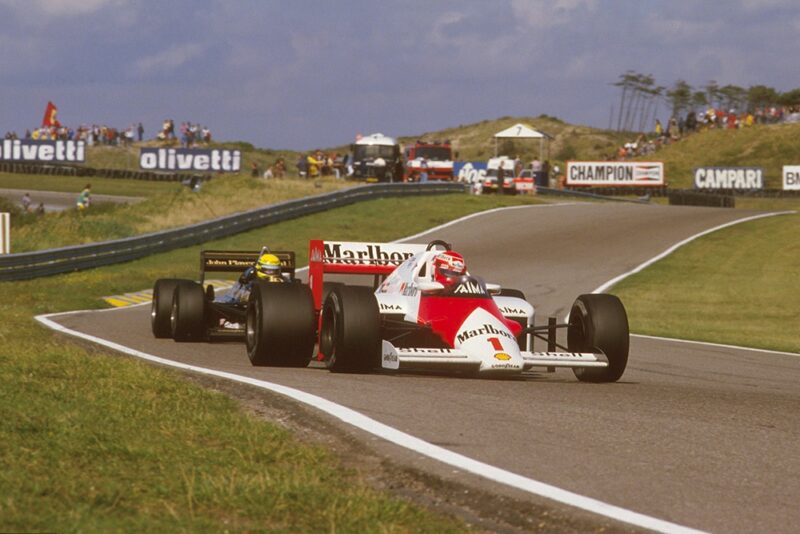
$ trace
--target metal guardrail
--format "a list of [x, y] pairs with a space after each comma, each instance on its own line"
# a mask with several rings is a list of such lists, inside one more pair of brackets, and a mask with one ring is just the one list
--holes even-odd
[[359, 201], [398, 196], [430, 195], [463, 192], [465, 184], [429, 182], [366, 185], [284, 202], [176, 229], [168, 230], [122, 239], [82, 245], [0, 256], [0, 281], [24, 280], [81, 270], [139, 259], [157, 253], [165, 252], [232, 235], [279, 222], [348, 205]]

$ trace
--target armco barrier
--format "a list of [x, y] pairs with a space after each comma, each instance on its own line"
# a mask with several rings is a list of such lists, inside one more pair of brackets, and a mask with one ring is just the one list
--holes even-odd
[[295, 218], [366, 200], [397, 196], [429, 195], [464, 192], [464, 184], [431, 182], [419, 184], [380, 184], [355, 187], [339, 191], [284, 202], [228, 216], [181, 228], [111, 241], [24, 253], [0, 255], [0, 281], [23, 280], [86, 269], [129, 261], [150, 255], [197, 244]]
[[701, 206], [735, 208], [735, 196], [732, 194], [725, 194], [692, 190], [677, 190], [675, 191], [670, 191], [668, 196], [670, 205]]

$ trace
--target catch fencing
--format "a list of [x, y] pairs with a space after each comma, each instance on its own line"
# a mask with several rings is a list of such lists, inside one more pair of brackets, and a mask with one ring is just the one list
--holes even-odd
[[280, 222], [367, 200], [390, 197], [443, 194], [465, 192], [463, 183], [403, 183], [366, 185], [284, 202], [180, 228], [111, 241], [0, 256], [0, 281], [24, 280], [87, 269], [129, 261], [225, 237]]

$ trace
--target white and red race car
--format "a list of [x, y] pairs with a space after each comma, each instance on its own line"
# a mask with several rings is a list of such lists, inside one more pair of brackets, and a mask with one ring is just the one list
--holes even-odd
[[[311, 240], [309, 254], [309, 286], [318, 320], [318, 352], [316, 357], [332, 371], [365, 372], [375, 369], [396, 370], [449, 370], [484, 376], [514, 376], [535, 368], [553, 370], [558, 367], [572, 368], [581, 381], [608, 382], [619, 380], [624, 371], [628, 360], [629, 337], [627, 315], [618, 297], [604, 294], [580, 295], [572, 306], [568, 323], [558, 325], [553, 318], [543, 326], [534, 326], [534, 309], [521, 292], [489, 283], [463, 269], [443, 283], [437, 272], [443, 259], [461, 256], [451, 253], [449, 244], [437, 240], [427, 245], [347, 242]], [[287, 301], [275, 311], [258, 314], [258, 306], [251, 306], [246, 328], [248, 352], [253, 363], [269, 363], [273, 350], [291, 348], [292, 338], [301, 332], [280, 332], [275, 322], [286, 324], [277, 317], [293, 304]], [[373, 275], [373, 287], [324, 281], [329, 274]], [[555, 342], [558, 328], [567, 328], [567, 347]], [[532, 351], [534, 337], [547, 342], [547, 351]], [[255, 292], [251, 299], [270, 300], [268, 295]], [[266, 333], [261, 326], [274, 325]]]

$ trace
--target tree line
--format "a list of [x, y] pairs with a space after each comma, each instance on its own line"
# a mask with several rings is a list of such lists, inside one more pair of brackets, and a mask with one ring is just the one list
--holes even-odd
[[[739, 111], [752, 111], [759, 108], [778, 106], [800, 106], [800, 88], [781, 93], [773, 88], [763, 85], [756, 85], [746, 88], [730, 84], [721, 86], [714, 79], [701, 86], [694, 87], [681, 78], [670, 87], [658, 86], [653, 75], [640, 73], [630, 70], [620, 75], [612, 85], [619, 88], [621, 92], [620, 103], [616, 117], [616, 131], [644, 131], [655, 121], [660, 105], [665, 104], [672, 116], [680, 116], [689, 111], [711, 107], [718, 109], [733, 109]], [[613, 107], [610, 120], [614, 121]]]

